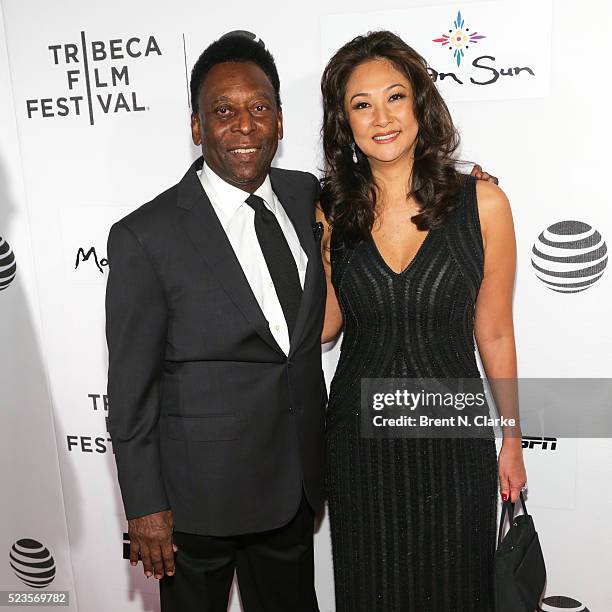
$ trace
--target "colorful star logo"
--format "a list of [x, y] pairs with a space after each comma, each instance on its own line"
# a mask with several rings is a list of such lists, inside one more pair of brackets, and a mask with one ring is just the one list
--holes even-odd
[[465, 54], [464, 49], [468, 49], [470, 43], [476, 43], [480, 40], [487, 37], [476, 32], [471, 33], [469, 28], [464, 28], [465, 22], [459, 10], [457, 16], [453, 23], [455, 30], [449, 29], [448, 34], [444, 34], [439, 38], [433, 39], [433, 42], [437, 42], [442, 44], [442, 46], [446, 46], [454, 52], [454, 57], [458, 66], [460, 66], [461, 60]]

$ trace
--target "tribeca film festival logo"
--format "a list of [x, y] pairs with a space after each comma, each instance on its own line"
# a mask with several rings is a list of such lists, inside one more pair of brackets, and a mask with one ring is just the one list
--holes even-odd
[[52, 44], [48, 45], [50, 60], [54, 65], [64, 67], [67, 91], [65, 96], [55, 97], [44, 97], [26, 100], [26, 109], [29, 120], [36, 117], [49, 118], [88, 114], [90, 125], [94, 125], [96, 114], [107, 114], [144, 111], [148, 109], [138, 98], [137, 91], [132, 88], [131, 70], [125, 61], [145, 59], [151, 55], [161, 56], [162, 52], [154, 36], [136, 37], [86, 41], [86, 33], [82, 30], [79, 43], [72, 42]]
[[550, 596], [544, 598], [538, 607], [536, 612], [590, 612], [586, 605], [570, 597], [564, 596]]
[[87, 395], [89, 408], [96, 414], [104, 414], [105, 421], [106, 435], [99, 436], [70, 434], [66, 435], [67, 450], [70, 452], [90, 453], [104, 454], [109, 451], [114, 452], [111, 438], [108, 434], [108, 397], [106, 394], [95, 394], [91, 393]]
[[586, 290], [601, 278], [608, 263], [607, 246], [600, 233], [588, 224], [580, 221], [566, 220], [552, 224], [540, 234], [532, 248], [531, 262], [537, 276], [549, 290], [561, 293], [577, 293]]
[[[459, 10], [448, 32], [431, 41], [437, 43], [449, 50], [452, 54], [452, 60], [456, 65], [458, 70], [462, 68], [462, 62], [468, 53], [472, 53], [474, 45], [488, 37], [477, 31], [473, 31], [468, 27], [464, 18]], [[485, 86], [494, 84], [502, 77], [514, 77], [524, 73], [535, 77], [535, 71], [530, 66], [515, 66], [503, 67], [495, 66], [496, 56], [486, 54], [476, 57], [471, 63], [469, 82], [475, 85]], [[467, 75], [450, 72], [443, 72], [435, 69], [430, 66], [428, 70], [434, 82], [448, 78], [460, 85], [465, 85]]]
[[12, 282], [16, 275], [16, 262], [14, 254], [11, 249], [9, 244], [0, 236], [0, 291], [6, 289]]
[[33, 539], [25, 538], [17, 541], [12, 545], [9, 554], [9, 562], [15, 574], [22, 582], [28, 586], [36, 588], [43, 588], [49, 586], [55, 577], [56, 569], [54, 559], [47, 547]]

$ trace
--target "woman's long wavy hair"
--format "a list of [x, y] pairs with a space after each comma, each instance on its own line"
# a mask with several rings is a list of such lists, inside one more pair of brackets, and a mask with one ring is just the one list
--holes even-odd
[[[388, 31], [376, 31], [357, 37], [338, 50], [326, 66], [321, 81], [324, 114], [322, 132], [325, 162], [321, 196], [321, 208], [342, 245], [349, 246], [366, 239], [373, 227], [377, 192], [368, 160], [355, 144], [345, 108], [345, 97], [347, 83], [354, 69], [363, 62], [379, 59], [387, 60], [406, 76], [412, 88], [413, 110], [418, 125], [409, 195], [413, 197], [422, 211], [411, 218], [420, 230], [435, 229], [443, 225], [448, 215], [457, 205], [457, 197], [461, 187], [461, 175], [456, 169], [455, 153], [459, 145], [459, 136], [446, 105], [431, 79], [424, 59], [398, 36]], [[353, 144], [358, 162], [353, 162]]]

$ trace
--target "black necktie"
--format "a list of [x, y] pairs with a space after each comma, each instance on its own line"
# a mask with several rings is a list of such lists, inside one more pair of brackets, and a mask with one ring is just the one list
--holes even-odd
[[296, 263], [282, 230], [274, 214], [266, 207], [263, 199], [257, 195], [251, 194], [245, 201], [255, 212], [254, 222], [256, 234], [286, 320], [290, 338], [292, 337], [302, 294], [302, 290]]

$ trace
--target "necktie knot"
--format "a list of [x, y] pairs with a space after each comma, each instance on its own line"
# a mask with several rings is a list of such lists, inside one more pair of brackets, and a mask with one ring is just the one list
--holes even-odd
[[265, 202], [261, 197], [251, 193], [245, 201], [247, 205], [249, 205], [256, 213], [265, 211]]

